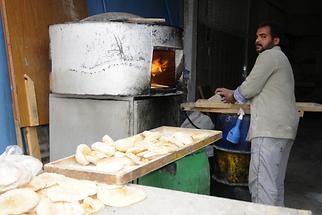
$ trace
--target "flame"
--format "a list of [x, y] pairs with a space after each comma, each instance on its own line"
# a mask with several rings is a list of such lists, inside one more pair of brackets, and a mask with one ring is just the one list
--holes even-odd
[[168, 60], [161, 61], [161, 59], [159, 58], [155, 59], [153, 59], [152, 64], [152, 70], [151, 68], [152, 76], [154, 77], [159, 73], [160, 73], [166, 70], [168, 65]]

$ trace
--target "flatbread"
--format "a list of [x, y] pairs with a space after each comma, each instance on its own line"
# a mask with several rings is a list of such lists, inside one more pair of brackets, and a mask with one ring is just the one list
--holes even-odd
[[189, 145], [193, 144], [194, 141], [193, 140], [191, 136], [192, 135], [187, 134], [183, 132], [175, 132], [174, 135], [173, 135], [176, 140], [184, 144], [185, 145]]
[[128, 148], [133, 147], [134, 145], [134, 143], [132, 139], [130, 138], [123, 138], [125, 139], [120, 139], [116, 141], [115, 142], [116, 149], [121, 152], [126, 152]]
[[101, 183], [97, 183], [98, 188], [98, 190], [100, 186], [103, 186], [105, 190], [106, 189], [116, 189], [121, 188], [126, 185], [118, 184], [109, 184]]
[[148, 131], [144, 131], [142, 134], [145, 136], [144, 140], [147, 141], [155, 142], [156, 141], [161, 137], [161, 133], [157, 131], [155, 132]]
[[210, 134], [204, 133], [195, 133], [190, 136], [194, 139], [194, 140], [199, 141], [204, 139], [210, 136], [208, 135]]
[[102, 142], [105, 142], [103, 143], [114, 145], [114, 141], [110, 136], [106, 134], [106, 136], [105, 134], [102, 138]]
[[65, 202], [51, 202], [49, 199], [45, 198], [41, 200], [36, 209], [37, 215], [61, 215], [59, 214], [68, 215], [78, 215], [86, 213], [82, 206], [79, 202], [71, 202], [73, 203]]
[[42, 198], [38, 205], [36, 209], [37, 215], [52, 215], [65, 214], [64, 207], [63, 203], [56, 203], [52, 202], [48, 199], [46, 198]]
[[82, 206], [79, 202], [65, 202], [63, 203], [64, 207], [64, 215], [80, 215], [85, 213], [85, 212]]
[[[140, 159], [142, 158], [132, 153], [126, 153], [126, 156], [130, 159], [136, 164], [141, 164], [144, 162]], [[145, 151], [145, 153], [148, 153], [148, 151]]]
[[16, 182], [20, 176], [20, 169], [15, 165], [5, 160], [1, 160], [0, 165], [0, 176], [1, 174], [0, 181], [0, 194], [1, 192], [1, 187], [5, 187]]
[[219, 94], [216, 94], [211, 97], [207, 99], [209, 100], [207, 101], [219, 103], [223, 103], [222, 98]]
[[108, 173], [116, 172], [122, 170], [124, 167], [124, 163], [119, 159], [114, 158], [112, 157], [108, 157], [110, 158], [105, 158], [100, 160], [96, 165], [100, 169], [105, 172]]
[[125, 207], [136, 203], [142, 201], [146, 198], [146, 195], [144, 191], [138, 188], [132, 187], [134, 186], [124, 186], [120, 188], [112, 189], [107, 189], [109, 188], [103, 185], [99, 185], [98, 188], [97, 198], [105, 204], [105, 205], [115, 207]]
[[145, 158], [149, 160], [151, 160], [161, 157], [161, 156], [166, 154], [169, 152], [161, 153], [156, 152], [152, 151], [150, 151], [146, 153], [143, 155], [143, 158]]
[[83, 200], [82, 206], [84, 210], [85, 214], [94, 214], [104, 208], [104, 205], [100, 200], [89, 197], [88, 197]]
[[116, 158], [118, 159], [126, 166], [133, 166], [137, 164], [131, 159], [127, 157], [123, 157], [121, 158]]
[[94, 195], [97, 193], [97, 187], [95, 182], [84, 180], [83, 180], [70, 179], [63, 182], [59, 182], [59, 185], [56, 185], [51, 187], [47, 189], [47, 194], [49, 199], [54, 202], [64, 201], [65, 202], [73, 202], [77, 201], [82, 200], [89, 196]]
[[100, 152], [109, 156], [113, 156], [115, 152], [115, 147], [113, 145], [101, 142], [97, 142], [93, 143], [91, 147], [93, 151], [94, 150], [98, 152]]
[[115, 158], [120, 158], [125, 157], [125, 153], [123, 152], [116, 151], [114, 155]]
[[86, 160], [90, 162], [90, 163], [97, 164], [97, 162], [105, 157], [106, 157], [108, 156], [103, 153], [98, 151], [93, 151], [95, 150], [91, 151], [88, 155], [85, 155]]
[[[21, 158], [13, 155], [8, 155], [10, 156], [5, 157], [5, 159], [1, 160], [0, 165], [0, 173], [1, 177], [0, 182], [0, 193], [23, 186], [28, 183], [29, 183], [33, 176], [33, 173], [35, 173], [40, 170], [39, 169], [38, 160], [34, 158], [35, 159], [30, 159], [29, 156], [20, 155], [23, 157]], [[23, 158], [26, 158], [26, 161], [20, 160]], [[32, 166], [26, 166], [27, 164]]]
[[140, 134], [136, 134], [138, 135], [135, 135], [131, 137], [130, 137], [132, 142], [137, 143], [144, 140], [144, 135]]
[[18, 164], [19, 166], [23, 166], [23, 167], [25, 170], [26, 171], [33, 176], [36, 176], [42, 169], [43, 165], [41, 161], [31, 156], [27, 155], [16, 155], [12, 154], [14, 155], [7, 155], [5, 158], [6, 161], [12, 162]]
[[37, 205], [40, 199], [37, 193], [32, 190], [33, 189], [23, 188], [19, 188], [21, 189], [17, 189], [11, 190], [1, 195], [0, 196], [0, 213], [3, 214], [18, 214], [25, 213], [29, 211]]
[[76, 160], [79, 164], [84, 165], [88, 165], [89, 163], [90, 162], [86, 159], [86, 155], [89, 155], [91, 153], [91, 149], [85, 144], [82, 144], [78, 145], [76, 150], [75, 157]]
[[173, 152], [177, 151], [179, 148], [174, 144], [170, 144], [172, 143], [164, 142], [166, 143], [162, 143], [159, 147], [163, 149], [164, 150], [165, 150], [170, 153]]
[[57, 184], [61, 181], [64, 181], [66, 177], [62, 175], [54, 173], [48, 173], [46, 172], [34, 177], [33, 177], [29, 184], [27, 184], [27, 187], [33, 189], [34, 191], [38, 191], [38, 190], [50, 187]]
[[38, 190], [37, 193], [39, 195], [40, 199], [47, 198], [48, 198], [47, 189], [48, 188], [43, 188], [45, 189]]
[[139, 154], [138, 153], [148, 150], [146, 148], [139, 146], [135, 146], [128, 148], [126, 152], [127, 153]]

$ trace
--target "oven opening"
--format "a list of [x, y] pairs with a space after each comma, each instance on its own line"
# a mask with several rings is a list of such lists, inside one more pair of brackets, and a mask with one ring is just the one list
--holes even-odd
[[149, 86], [153, 89], [164, 89], [173, 88], [176, 86], [175, 75], [175, 52], [176, 51], [172, 50], [154, 49], [153, 52], [152, 64], [151, 73], [151, 86]]

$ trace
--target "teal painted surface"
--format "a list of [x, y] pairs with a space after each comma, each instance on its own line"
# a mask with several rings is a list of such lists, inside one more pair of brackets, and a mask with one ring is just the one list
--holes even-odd
[[14, 121], [12, 107], [12, 100], [10, 86], [10, 81], [8, 71], [5, 44], [1, 17], [0, 20], [0, 155], [8, 145], [16, 145], [16, 137], [14, 125]]
[[167, 171], [164, 167], [138, 179], [140, 184], [150, 186], [163, 188], [193, 193], [209, 195], [210, 191], [210, 172], [208, 158], [206, 151], [202, 150], [195, 153], [187, 156], [175, 162], [175, 171]]

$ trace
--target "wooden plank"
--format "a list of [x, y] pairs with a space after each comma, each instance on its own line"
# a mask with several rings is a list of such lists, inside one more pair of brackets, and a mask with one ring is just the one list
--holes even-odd
[[298, 113], [300, 117], [303, 117], [304, 115], [304, 111], [302, 110], [298, 110]]
[[121, 21], [133, 23], [150, 24], [160, 24], [165, 23], [165, 19], [163, 18], [143, 18], [137, 17], [139, 18], [127, 18], [121, 19], [117, 18], [115, 19], [111, 19], [111, 21]]
[[240, 108], [244, 108], [243, 109], [246, 114], [250, 114], [250, 106], [248, 105], [231, 104], [212, 102], [206, 101], [202, 101], [202, 99], [197, 100], [199, 101], [197, 105], [197, 103], [189, 102], [191, 103], [182, 103], [181, 105], [181, 109], [187, 111], [207, 112], [218, 113], [238, 113]]
[[21, 129], [19, 125], [20, 125], [20, 123], [15, 116], [14, 121], [15, 125], [16, 137], [17, 144], [22, 150], [23, 152], [24, 150], [24, 148], [22, 138], [22, 134]]
[[9, 33], [8, 25], [4, 25], [9, 21], [7, 21], [7, 17], [5, 12], [6, 10], [5, 4], [1, 0], [0, 3], [1, 16], [2, 20], [3, 27], [4, 37], [6, 41], [6, 55], [7, 53], [8, 67], [9, 75], [11, 88], [12, 98], [13, 111], [14, 117], [14, 122], [15, 126], [16, 136], [17, 145], [22, 149], [24, 149], [23, 145], [22, 136], [20, 125], [20, 114], [18, 108], [17, 110], [18, 104], [18, 98], [16, 88], [16, 86], [15, 78], [14, 74], [10, 72], [13, 71], [13, 64], [8, 63], [13, 60], [12, 59], [12, 54], [10, 46], [11, 46], [10, 42], [8, 42], [8, 38], [7, 37]]
[[205, 138], [195, 142], [194, 144], [181, 148], [174, 152], [155, 159], [143, 164], [135, 166], [130, 167], [130, 166], [115, 173], [106, 173], [100, 169], [96, 168], [94, 165], [82, 166], [76, 163], [74, 155], [49, 163], [44, 166], [45, 171], [49, 172], [53, 172], [76, 178], [81, 179], [93, 180], [110, 184], [123, 184], [145, 175], [170, 163], [177, 160], [202, 148], [220, 139], [222, 135], [222, 131], [204, 130], [200, 129], [182, 128], [164, 126], [150, 131], [158, 131], [162, 133], [175, 132], [179, 131], [191, 134], [206, 134]]
[[36, 127], [26, 127], [26, 132], [27, 142], [29, 154], [30, 155], [40, 160], [41, 160], [41, 156], [39, 142], [38, 138], [37, 129]]
[[305, 112], [322, 112], [322, 104], [317, 103], [301, 102], [297, 102], [297, 107], [301, 110]]
[[[87, 16], [86, 7], [86, 0], [80, 0], [76, 1], [68, 0], [0, 0], [0, 5], [4, 29], [8, 59], [8, 65], [13, 93], [14, 109], [17, 127], [23, 127], [30, 126], [29, 119], [29, 114], [27, 106], [26, 90], [24, 84], [24, 74], [27, 74], [34, 82], [35, 92], [37, 98], [39, 125], [48, 124], [49, 112], [48, 114], [49, 76], [50, 69], [49, 54], [49, 39], [48, 26], [53, 24], [79, 20]], [[17, 132], [17, 140], [19, 138]]]
[[[182, 108], [181, 109], [185, 111], [203, 112], [208, 113], [206, 112], [213, 113], [220, 113], [231, 114], [235, 114], [239, 113], [239, 109], [230, 109], [226, 108], [222, 109], [218, 108], [205, 108], [193, 107], [189, 107], [184, 105], [180, 107]], [[244, 110], [245, 114], [250, 114], [249, 110]]]
[[[29, 124], [32, 126], [38, 126], [39, 124], [38, 111], [37, 107], [37, 103], [34, 85], [34, 83], [31, 78], [27, 75], [26, 74], [24, 75], [25, 83], [24, 81], [25, 86], [27, 105], [28, 114], [29, 118]], [[37, 158], [41, 161], [41, 155], [39, 142], [38, 138], [37, 129], [36, 127], [26, 127], [26, 135], [27, 143], [29, 154], [30, 155]]]
[[37, 103], [34, 85], [34, 83], [31, 78], [27, 75], [26, 74], [24, 75], [25, 81], [25, 89], [26, 93], [27, 107], [29, 119], [29, 125], [32, 126], [38, 126], [39, 124], [38, 111], [37, 107]]
[[225, 109], [223, 108], [237, 109], [241, 108], [245, 109], [249, 109], [249, 104], [235, 104], [220, 102], [216, 102], [210, 101], [207, 99], [198, 99], [195, 104], [195, 107], [213, 108], [218, 108]]
[[[181, 105], [181, 109], [185, 111], [209, 112], [218, 113], [238, 113], [239, 109], [239, 108], [243, 108], [246, 114], [250, 114], [250, 105], [248, 104], [230, 104], [224, 105], [221, 103], [205, 101], [201, 101], [197, 100], [200, 102], [192, 103], [193, 102], [187, 103], [182, 103]], [[303, 117], [305, 111], [306, 112], [322, 112], [322, 104], [305, 102], [297, 102], [296, 104], [298, 108], [298, 112], [300, 117]]]

